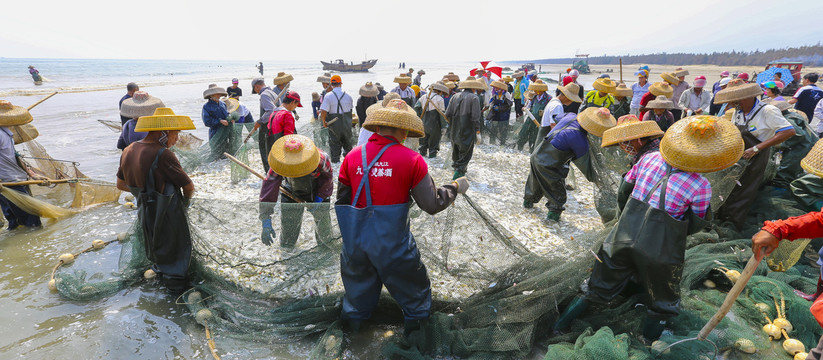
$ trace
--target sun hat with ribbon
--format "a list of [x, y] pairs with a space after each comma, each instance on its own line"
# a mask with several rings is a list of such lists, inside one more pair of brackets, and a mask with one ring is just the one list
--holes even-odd
[[674, 74], [675, 76], [679, 78], [680, 77], [689, 75], [689, 71], [679, 67], [675, 69]]
[[284, 72], [279, 72], [275, 78], [273, 80], [273, 84], [276, 85], [282, 85], [294, 80], [293, 76]]
[[136, 91], [131, 98], [124, 100], [120, 108], [120, 114], [125, 117], [132, 119], [136, 119], [142, 116], [152, 115], [156, 108], [165, 107], [164, 103], [158, 98], [154, 97], [143, 91]]
[[225, 89], [216, 85], [217, 84], [210, 84], [207, 90], [204, 91], [203, 94], [204, 99], [207, 99], [211, 96], [217, 94], [224, 96], [227, 96], [227, 93]]
[[378, 96], [379, 92], [379, 89], [371, 82], [366, 82], [365, 85], [361, 86], [359, 90], [359, 94], [360, 96], [369, 97], [374, 97]]
[[569, 83], [568, 85], [556, 87], [565, 97], [574, 102], [582, 103], [582, 99], [579, 96], [579, 85], [575, 83]]
[[803, 169], [807, 172], [815, 175], [819, 177], [823, 177], [823, 140], [818, 140], [816, 143], [806, 156], [802, 159], [800, 164]]
[[545, 92], [548, 91], [548, 85], [544, 82], [539, 79], [529, 84], [528, 89], [528, 90], [537, 91], [541, 91]]
[[316, 82], [323, 83], [330, 83], [331, 78], [331, 74], [329, 73], [325, 73], [322, 75], [317, 77], [317, 78]]
[[412, 81], [411, 77], [407, 76], [407, 74], [400, 74], [394, 78], [393, 82], [400, 84], [410, 84], [413, 82]]
[[673, 109], [674, 107], [673, 102], [663, 95], [655, 97], [655, 100], [650, 101], [645, 107], [651, 109]]
[[593, 84], [593, 88], [599, 91], [604, 93], [611, 94], [615, 92], [616, 86], [615, 82], [609, 78], [597, 78]]
[[461, 89], [472, 89], [483, 90], [485, 87], [472, 77], [470, 76], [465, 80], [459, 83], [458, 88]]
[[227, 110], [227, 112], [230, 114], [234, 112], [239, 108], [240, 104], [240, 102], [236, 99], [232, 98], [228, 98], [222, 101], [226, 104]]
[[755, 83], [747, 83], [739, 79], [735, 79], [730, 81], [726, 88], [717, 92], [715, 95], [714, 103], [717, 104], [727, 103], [756, 97], [762, 94], [762, 91], [759, 85]]
[[449, 93], [450, 88], [446, 86], [446, 84], [442, 82], [436, 82], [431, 85], [431, 87], [432, 89], [447, 94]]
[[390, 127], [409, 131], [408, 136], [414, 138], [424, 137], [424, 129], [422, 121], [413, 109], [401, 99], [392, 99], [384, 106], [373, 111], [372, 113], [367, 115], [367, 118], [363, 125], [365, 129], [373, 132], [377, 132], [377, 127], [382, 126]]
[[497, 80], [491, 82], [490, 86], [500, 90], [507, 90], [508, 88], [504, 82]]
[[33, 140], [39, 136], [39, 132], [36, 128], [32, 123], [29, 123], [21, 125], [15, 126], [11, 126], [10, 129], [13, 135], [13, 140], [15, 145], [27, 142], [28, 141]]
[[268, 162], [273, 172], [284, 177], [291, 178], [296, 178], [305, 176], [310, 174], [318, 167], [320, 159], [320, 153], [312, 140], [304, 135], [292, 134], [281, 137], [273, 144], [268, 156]]
[[705, 76], [701, 75], [695, 78], [693, 87], [694, 86], [696, 88], [700, 88], [704, 87], [707, 83]]
[[689, 172], [704, 173], [718, 171], [729, 167], [737, 162], [741, 157], [744, 151], [744, 143], [740, 131], [730, 122], [715, 116], [705, 115], [698, 115], [682, 119], [674, 123], [666, 132], [660, 144], [660, 152], [664, 160], [673, 167]]
[[604, 131], [602, 138], [601, 147], [606, 147], [616, 145], [623, 142], [650, 137], [655, 138], [663, 136], [664, 133], [655, 121], [642, 121], [632, 114], [628, 114], [620, 117], [617, 121], [617, 125]]
[[604, 132], [616, 125], [616, 120], [609, 110], [605, 108], [589, 107], [582, 111], [577, 117], [580, 126], [588, 132], [598, 137], [602, 137]]
[[153, 115], [145, 116], [141, 116], [138, 120], [134, 130], [136, 132], [162, 131], [171, 130], [194, 130], [195, 127], [190, 117], [182, 115], [177, 115], [169, 108], [166, 107], [156, 108]]
[[34, 120], [28, 110], [22, 107], [13, 105], [8, 101], [4, 100], [0, 100], [0, 126], [10, 126], [26, 124]]
[[621, 82], [620, 82], [615, 89], [615, 94], [616, 96], [629, 97], [633, 95], [633, 91], [632, 89], [627, 87], [625, 83]]
[[663, 73], [660, 75], [662, 79], [674, 86], [678, 85], [681, 82], [677, 77], [675, 73]]
[[666, 98], [671, 98], [674, 90], [671, 85], [665, 82], [656, 82], [649, 87], [649, 92], [653, 95], [658, 96], [662, 95], [668, 97]]

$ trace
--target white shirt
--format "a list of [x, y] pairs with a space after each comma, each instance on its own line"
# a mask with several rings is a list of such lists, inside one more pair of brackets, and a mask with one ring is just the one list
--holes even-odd
[[428, 101], [427, 105], [427, 98], [422, 96], [418, 100], [418, 102], [421, 106], [423, 112], [432, 111], [438, 108], [441, 112], [445, 112], [445, 105], [444, 100], [442, 96], [438, 94], [432, 94]]
[[703, 114], [708, 114], [711, 101], [712, 94], [704, 89], [698, 97], [696, 94], [693, 87], [683, 92], [678, 100], [679, 105], [684, 111], [691, 110], [702, 109]]
[[[783, 117], [781, 112], [776, 106], [764, 104], [757, 100], [750, 114], [745, 114], [748, 121], [747, 128], [760, 142], [765, 141], [773, 137], [777, 132], [786, 130], [793, 129], [792, 125]], [[735, 110], [732, 118], [735, 125], [746, 125], [747, 123], [744, 119], [742, 112]], [[762, 109], [758, 110], [762, 105]]]
[[[817, 132], [819, 133], [823, 133], [823, 101], [819, 101], [814, 110], [814, 118], [816, 118], [818, 122], [817, 125]], [[810, 123], [811, 123], [812, 119], [809, 119]]]
[[[331, 92], [326, 94], [321, 105], [320, 109], [329, 113], [339, 114], [340, 113], [346, 113], [353, 110], [353, 98], [344, 92], [341, 87], [335, 87]], [[338, 98], [340, 98], [339, 104], [340, 106], [340, 112], [338, 112]]]
[[637, 83], [633, 84], [631, 88], [633, 92], [632, 100], [630, 106], [631, 109], [640, 109], [640, 102], [643, 95], [648, 92], [649, 86], [650, 88], [651, 83], [647, 82], [642, 86]]
[[391, 90], [391, 92], [399, 94], [401, 98], [410, 98], [414, 99], [416, 95], [415, 94], [414, 90], [409, 86], [407, 86], [405, 90], [401, 90], [399, 86]]
[[557, 116], [563, 116], [563, 106], [560, 100], [553, 98], [549, 102], [546, 106], [541, 120], [541, 127], [548, 127], [556, 123]]
[[357, 146], [365, 145], [368, 141], [368, 140], [374, 133], [364, 128], [361, 128], [359, 134], [358, 139]]

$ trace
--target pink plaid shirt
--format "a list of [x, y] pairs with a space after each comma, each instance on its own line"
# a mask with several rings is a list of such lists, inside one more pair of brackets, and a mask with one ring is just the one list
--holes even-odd
[[[675, 219], [682, 220], [689, 206], [697, 216], [704, 217], [710, 204], [712, 192], [710, 182], [699, 173], [685, 172], [673, 172], [669, 177], [666, 197], [665, 210]], [[635, 199], [643, 201], [649, 192], [666, 173], [667, 165], [658, 151], [645, 154], [641, 159], [625, 176], [625, 181], [636, 184], [631, 195]], [[651, 195], [649, 203], [654, 208], [659, 207], [660, 190]]]

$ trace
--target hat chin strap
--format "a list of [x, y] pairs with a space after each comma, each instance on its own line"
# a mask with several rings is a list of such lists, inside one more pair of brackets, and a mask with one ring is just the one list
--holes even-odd
[[168, 132], [167, 130], [163, 130], [162, 132], [161, 130], [161, 135], [158, 139], [158, 142], [163, 146], [166, 148], [168, 148]]

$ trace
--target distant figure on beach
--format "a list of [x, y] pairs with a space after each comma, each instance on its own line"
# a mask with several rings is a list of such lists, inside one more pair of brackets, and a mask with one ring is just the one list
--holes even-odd
[[39, 71], [31, 65], [29, 65], [28, 68], [29, 72], [32, 77], [34, 82], [36, 83], [38, 82], [42, 82], [42, 78], [39, 74]]
[[228, 97], [236, 99], [240, 100], [239, 99], [241, 95], [242, 97], [242, 90], [238, 85], [239, 81], [236, 77], [231, 80], [232, 85], [226, 89], [228, 94]]
[[424, 75], [426, 74], [424, 70], [419, 70], [413, 80], [413, 85], [421, 86], [422, 79], [422, 75]]
[[262, 62], [258, 62], [260, 63], [256, 66], [261, 76], [264, 74], [264, 67]]
[[[130, 98], [133, 97], [134, 93], [139, 90], [139, 86], [135, 83], [131, 82], [127, 84], [127, 94], [122, 97], [119, 102], [119, 109], [123, 110], [122, 109], [122, 105], [125, 100]], [[121, 124], [125, 124], [132, 117], [126, 117], [121, 114]]]

